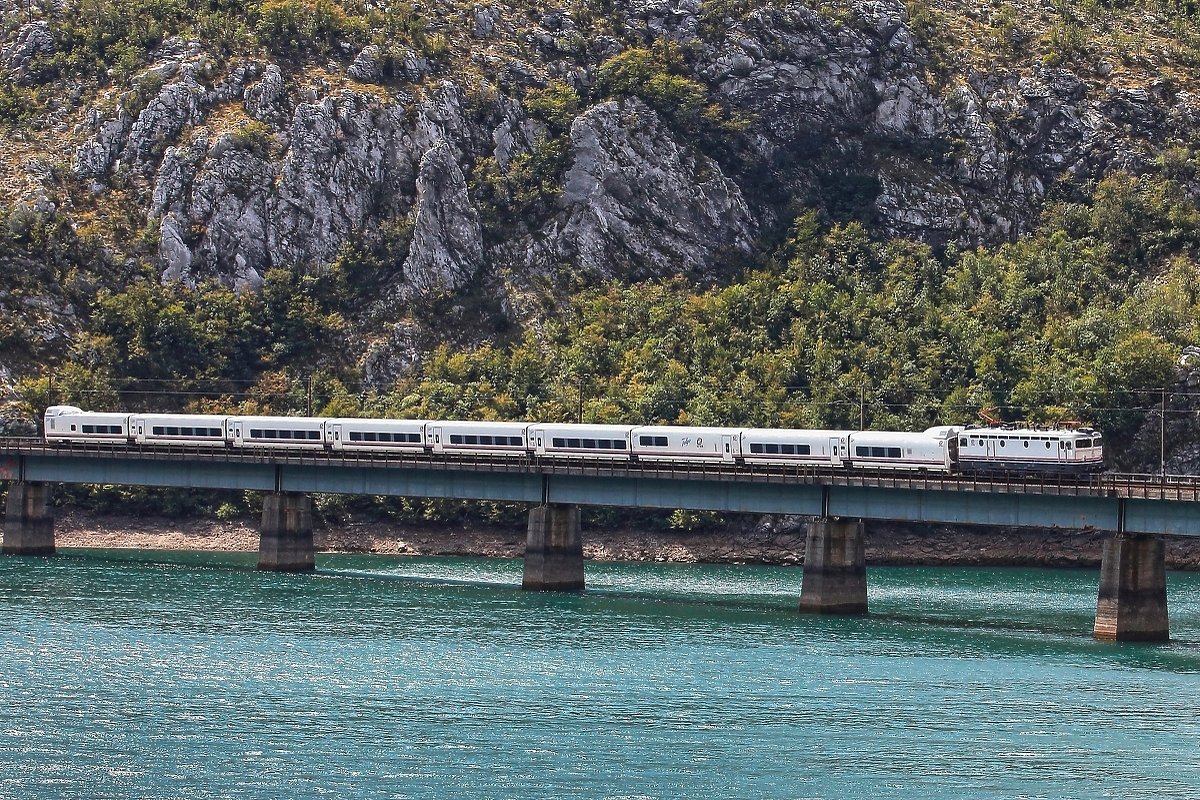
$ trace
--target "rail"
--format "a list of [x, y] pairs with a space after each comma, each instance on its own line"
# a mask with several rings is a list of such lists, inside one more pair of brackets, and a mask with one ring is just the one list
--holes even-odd
[[40, 438], [0, 438], [0, 455], [153, 460], [184, 460], [279, 465], [324, 466], [338, 468], [409, 469], [589, 476], [599, 477], [815, 485], [1039, 495], [1090, 496], [1200, 502], [1200, 476], [1103, 472], [1085, 475], [1035, 475], [1002, 472], [958, 474], [879, 469], [837, 468], [830, 466], [648, 460], [620, 461], [582, 456], [480, 455], [346, 451], [298, 451], [287, 453], [261, 448], [203, 448], [166, 445], [47, 443]]

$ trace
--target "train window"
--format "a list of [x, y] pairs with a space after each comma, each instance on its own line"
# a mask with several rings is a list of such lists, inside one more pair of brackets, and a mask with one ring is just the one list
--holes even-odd
[[82, 433], [95, 433], [95, 426], [91, 425], [82, 425]]
[[967, 438], [960, 438], [959, 441], [959, 445], [962, 446], [967, 446], [968, 442]]
[[759, 454], [763, 453], [763, 445], [760, 443], [750, 443], [750, 452], [753, 454]]
[[799, 455], [811, 455], [811, 449], [810, 445], [804, 444], [797, 444], [796, 447], [796, 453]]
[[449, 438], [449, 444], [463, 444], [463, 435], [451, 434]]
[[901, 448], [888, 447], [887, 450], [887, 458], [902, 458], [902, 453]]
[[1092, 446], [1092, 443], [1090, 439], [1079, 439], [1077, 442], [1077, 448], [1087, 448]]
[[524, 441], [523, 437], [519, 436], [510, 437], [510, 445], [517, 446], [524, 446]]
[[1101, 447], [1102, 445], [1102, 440], [1099, 436], [1093, 440], [1093, 446], [1096, 447]]
[[552, 446], [557, 448], [561, 448], [566, 446], [566, 442], [565, 438], [554, 437], [552, 440]]
[[791, 444], [781, 444], [780, 447], [780, 453], [782, 454], [795, 455], [795, 446]]
[[1006, 442], [1004, 439], [1000, 439], [1000, 447], [1004, 447], [1006, 446]]
[[164, 431], [163, 427], [159, 426], [153, 426], [152, 429], [152, 434], [158, 436], [163, 435]]
[[1072, 443], [1070, 442], [1065, 442], [1063, 443], [1064, 445], [1066, 450], [1071, 450], [1072, 448]]
[[362, 440], [362, 433], [357, 431], [350, 431], [348, 435], [351, 442], [357, 442]]
[[489, 446], [493, 444], [493, 437], [486, 435], [480, 435], [479, 438], [478, 443], [482, 445], [489, 445]]
[[612, 443], [614, 449], [621, 450], [626, 450], [626, 442], [623, 440], [614, 440]]
[[568, 447], [573, 448], [581, 448], [581, 440], [577, 438], [567, 438]]
[[1024, 447], [1027, 448], [1029, 447], [1029, 441], [1025, 440], [1023, 443]]
[[668, 446], [668, 438], [665, 436], [640, 436], [639, 441], [640, 445], [645, 446], [664, 447]]
[[1046, 449], [1050, 449], [1051, 448], [1051, 444], [1049, 440], [1045, 441], [1045, 447]]
[[859, 457], [864, 457], [869, 456], [869, 448], [861, 446], [856, 446], [855, 455]]
[[[293, 438], [293, 432], [290, 430], [278, 430], [278, 438], [283, 439], [289, 440]], [[369, 436], [372, 434], [366, 434]]]
[[613, 441], [601, 439], [596, 442], [598, 449], [602, 449], [607, 450], [613, 449]]
[[765, 453], [770, 454], [779, 454], [780, 450], [779, 445], [774, 443], [767, 443], [764, 448]]
[[597, 444], [595, 439], [581, 439], [581, 446], [586, 449], [596, 449]]
[[263, 430], [259, 429], [250, 429], [250, 438], [263, 438]]
[[166, 434], [169, 436], [176, 436], [180, 435], [180, 429], [177, 427], [171, 426], [166, 427]]
[[479, 445], [479, 439], [478, 435], [464, 435], [464, 444], [473, 445]]
[[195, 436], [195, 429], [190, 427], [180, 427], [180, 435], [185, 436]]
[[369, 442], [373, 442], [378, 441], [378, 434], [375, 432], [364, 432], [363, 436], [363, 440]]

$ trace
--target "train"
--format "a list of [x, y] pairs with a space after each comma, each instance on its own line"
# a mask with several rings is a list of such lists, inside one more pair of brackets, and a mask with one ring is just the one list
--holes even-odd
[[736, 464], [957, 473], [1081, 474], [1105, 469], [1103, 437], [1099, 431], [1085, 427], [1058, 427], [941, 425], [920, 432], [782, 429], [482, 421], [166, 414], [85, 411], [75, 406], [55, 405], [45, 410], [44, 434], [47, 444], [167, 445], [186, 448], [279, 451], [534, 457], [545, 459]]

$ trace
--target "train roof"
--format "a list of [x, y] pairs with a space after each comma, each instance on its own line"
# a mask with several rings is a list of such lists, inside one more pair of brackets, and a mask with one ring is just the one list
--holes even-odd
[[968, 436], [991, 435], [1009, 437], [1037, 437], [1060, 438], [1076, 436], [1092, 437], [1102, 435], [1100, 431], [1092, 428], [1050, 428], [1003, 426], [993, 426], [989, 427], [970, 427], [963, 429], [961, 433]]

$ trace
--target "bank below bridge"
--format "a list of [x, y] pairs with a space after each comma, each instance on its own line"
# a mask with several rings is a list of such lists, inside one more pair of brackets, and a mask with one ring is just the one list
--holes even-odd
[[851, 614], [867, 612], [866, 573], [862, 538], [863, 520], [1102, 530], [1112, 533], [1104, 545], [1094, 636], [1113, 640], [1166, 640], [1168, 632], [1163, 534], [1200, 537], [1200, 478], [1115, 474], [1034, 477], [1009, 475], [952, 476], [929, 473], [713, 463], [630, 462], [532, 457], [452, 457], [430, 454], [313, 453], [131, 446], [48, 445], [37, 439], [0, 439], [0, 480], [10, 482], [2, 551], [15, 556], [53, 554], [52, 485], [64, 483], [262, 491], [264, 495], [258, 566], [262, 570], [299, 571], [315, 569], [310, 494], [325, 493], [500, 501], [530, 504], [523, 585], [525, 589], [576, 591], [585, 588], [579, 509], [582, 505], [810, 516], [799, 609], [806, 612]]

